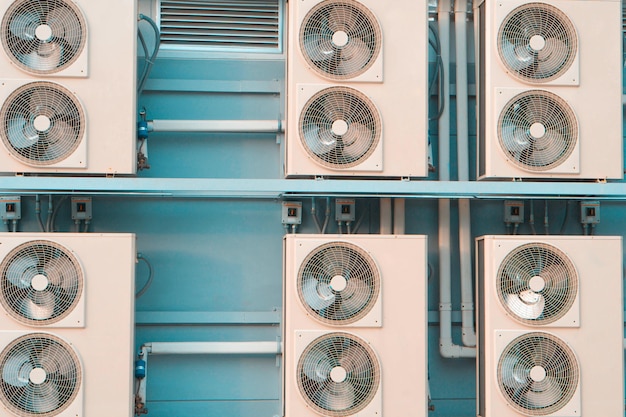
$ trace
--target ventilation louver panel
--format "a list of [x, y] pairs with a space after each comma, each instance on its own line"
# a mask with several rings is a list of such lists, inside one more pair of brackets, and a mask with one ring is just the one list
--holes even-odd
[[501, 60], [510, 72], [523, 81], [534, 83], [543, 83], [551, 81], [563, 75], [571, 66], [576, 56], [578, 49], [578, 41], [576, 31], [572, 23], [565, 13], [553, 6], [543, 3], [528, 3], [517, 8], [508, 15], [501, 24], [498, 36], [498, 50]]
[[372, 309], [378, 299], [380, 291], [380, 275], [377, 267], [371, 256], [361, 248], [348, 242], [330, 242], [317, 248], [308, 255], [301, 265], [298, 275], [297, 290], [301, 302], [309, 314], [322, 322], [333, 325], [342, 325], [354, 323], [364, 318]]
[[558, 96], [550, 92], [541, 90], [530, 90], [518, 94], [505, 105], [501, 112], [498, 122], [498, 136], [499, 144], [509, 160], [522, 169], [537, 172], [550, 170], [563, 164], [572, 154], [578, 142], [578, 125], [576, 117], [569, 105]]
[[309, 11], [302, 22], [299, 35], [300, 49], [304, 58], [314, 71], [324, 77], [334, 80], [347, 80], [358, 76], [369, 70], [380, 54], [382, 46], [382, 32], [377, 20], [370, 10], [361, 3], [353, 0], [328, 0], [320, 2]]
[[168, 1], [162, 0], [160, 4], [160, 12], [161, 42], [163, 46], [175, 48], [197, 47], [210, 49], [215, 48], [249, 48], [257, 50], [271, 50], [278, 51], [280, 47], [280, 5], [278, 0], [258, 0], [254, 1], [232, 0]]
[[322, 416], [340, 417], [354, 415], [365, 408], [373, 399], [379, 389], [381, 369], [375, 353], [364, 340], [351, 334], [337, 332], [323, 335], [311, 342], [301, 354], [296, 368], [297, 376], [297, 383], [301, 394], [309, 406]]
[[504, 258], [497, 274], [497, 290], [500, 301], [507, 312], [515, 319], [525, 324], [536, 325], [543, 325], [552, 323], [562, 318], [572, 307], [578, 293], [578, 274], [569, 257], [556, 247], [545, 243], [529, 243], [516, 248]]
[[57, 73], [71, 66], [82, 53], [86, 43], [87, 29], [85, 18], [73, 1], [65, 0], [50, 0], [46, 1], [30, 0], [17, 0], [9, 7], [3, 17], [1, 25], [1, 38], [3, 48], [13, 63], [26, 72], [33, 74], [45, 75]]
[[521, 335], [507, 345], [500, 356], [497, 368], [498, 386], [510, 405], [519, 412], [528, 416], [544, 416], [549, 415], [561, 409], [570, 403], [575, 394], [579, 384], [579, 366], [575, 355], [571, 348], [562, 340], [557, 337], [547, 333], [534, 332]]
[[15, 248], [5, 256], [0, 265], [0, 304], [8, 314], [16, 320], [27, 325], [45, 325], [56, 323], [65, 318], [75, 309], [82, 295], [83, 285], [83, 272], [77, 259], [68, 249], [52, 241], [34, 240], [23, 244]]
[[[3, 144], [16, 159], [31, 166], [48, 166], [60, 163], [73, 155], [84, 139], [85, 131], [85, 113], [81, 104], [75, 95], [67, 89], [59, 84], [41, 81], [26, 84], [13, 91], [5, 101], [0, 111], [0, 121], [2, 125], [1, 136]], [[82, 161], [74, 162], [78, 165], [85, 165], [84, 157]]]
[[82, 370], [79, 358], [70, 344], [58, 337], [51, 334], [39, 333], [31, 333], [18, 338], [6, 346], [0, 353], [0, 367], [2, 375], [2, 383], [0, 387], [0, 402], [14, 415], [22, 417], [38, 417], [56, 416], [72, 405], [79, 393], [82, 381]]
[[318, 92], [308, 100], [300, 114], [299, 123], [299, 132], [302, 145], [310, 156], [318, 163], [326, 167], [334, 169], [344, 169], [357, 166], [370, 157], [378, 147], [382, 134], [382, 124], [380, 116], [374, 104], [369, 98], [359, 91], [349, 87], [338, 86], [327, 88]]

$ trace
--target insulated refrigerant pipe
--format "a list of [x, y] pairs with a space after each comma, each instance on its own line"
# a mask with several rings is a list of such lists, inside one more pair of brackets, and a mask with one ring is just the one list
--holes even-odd
[[284, 125], [283, 121], [277, 120], [152, 120], [148, 122], [148, 131], [153, 132], [201, 132], [232, 133], [278, 133], [284, 131]]

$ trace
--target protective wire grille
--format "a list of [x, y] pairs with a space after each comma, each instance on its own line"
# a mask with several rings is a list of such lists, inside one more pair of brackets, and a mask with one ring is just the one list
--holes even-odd
[[372, 400], [377, 393], [380, 382], [380, 367], [375, 353], [365, 341], [353, 335], [338, 332], [322, 335], [309, 344], [299, 358], [296, 373], [298, 387], [307, 404], [316, 412], [324, 416], [335, 417], [354, 415], [364, 409]]
[[297, 291], [301, 302], [308, 313], [323, 323], [334, 325], [345, 325], [353, 323], [365, 317], [371, 310], [378, 299], [380, 291], [380, 275], [377, 267], [372, 257], [361, 248], [353, 244], [345, 242], [329, 242], [311, 251], [302, 263], [298, 273]]
[[3, 143], [14, 157], [26, 164], [33, 166], [47, 166], [63, 161], [77, 149], [83, 138], [85, 130], [85, 116], [84, 111], [80, 103], [73, 93], [58, 84], [47, 82], [33, 82], [22, 86], [13, 91], [5, 101], [0, 111], [0, 121], [2, 128], [0, 132]]
[[37, 240], [25, 243], [15, 248], [7, 254], [0, 264], [0, 303], [7, 313], [19, 322], [29, 325], [46, 325], [58, 322], [71, 313], [80, 300], [83, 289], [83, 273], [79, 263], [72, 253], [66, 248], [56, 243], [49, 241]]
[[9, 57], [18, 67], [27, 72], [35, 74], [52, 74], [60, 71], [72, 65], [84, 49], [86, 38], [86, 22], [82, 13], [73, 2], [60, 0], [18, 0], [11, 5], [3, 16], [1, 27], [1, 37], [3, 48]]
[[334, 80], [344, 80], [353, 78], [364, 73], [373, 65], [381, 51], [382, 43], [382, 32], [377, 20], [370, 10], [362, 4], [353, 0], [325, 0], [315, 6], [306, 14], [301, 25], [299, 36], [300, 47], [303, 57], [313, 70], [322, 76]]
[[501, 111], [498, 123], [498, 141], [510, 162], [525, 170], [537, 172], [550, 170], [560, 165], [569, 158], [575, 148], [578, 141], [578, 122], [572, 109], [562, 98], [550, 92], [542, 90], [529, 90], [517, 95], [508, 102]]
[[544, 325], [552, 323], [561, 318], [571, 309], [578, 293], [578, 274], [569, 257], [556, 247], [543, 243], [529, 243], [516, 248], [505, 257], [500, 266], [497, 277], [497, 291], [500, 302], [510, 316], [522, 323], [532, 325]]
[[503, 20], [498, 33], [498, 50], [501, 60], [509, 71], [515, 76], [523, 81], [534, 83], [542, 83], [551, 81], [563, 75], [571, 66], [577, 54], [578, 42], [575, 27], [565, 13], [555, 7], [545, 3], [527, 3], [515, 9]]
[[346, 169], [358, 165], [371, 156], [381, 140], [382, 130], [382, 123], [378, 111], [372, 101], [362, 93], [352, 88], [346, 87], [331, 87], [320, 91], [308, 100], [300, 114], [299, 125], [299, 130], [301, 142], [308, 154], [318, 163], [329, 168], [338, 169]]
[[564, 341], [550, 334], [538, 332], [524, 334], [518, 337], [508, 344], [500, 356], [497, 369], [498, 386], [509, 404], [517, 411], [527, 416], [543, 416], [551, 414], [561, 409], [571, 401], [579, 384], [579, 366], [574, 353]]
[[56, 416], [72, 404], [78, 394], [81, 385], [82, 371], [79, 359], [73, 348], [66, 342], [51, 334], [33, 333], [18, 338], [11, 342], [0, 354], [0, 365], [2, 373], [2, 381], [0, 385], [0, 402], [15, 415], [23, 417], [37, 416], [41, 417]]

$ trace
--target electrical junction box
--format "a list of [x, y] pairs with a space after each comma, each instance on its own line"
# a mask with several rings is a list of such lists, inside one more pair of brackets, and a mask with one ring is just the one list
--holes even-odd
[[92, 199], [89, 197], [80, 198], [78, 197], [73, 197], [71, 200], [71, 206], [72, 220], [92, 220]]
[[287, 225], [300, 225], [302, 221], [302, 202], [296, 201], [284, 201], [282, 204], [282, 224]]
[[351, 222], [355, 220], [355, 199], [335, 199], [335, 220], [339, 222]]
[[580, 203], [581, 215], [581, 224], [596, 224], [600, 223], [600, 201], [586, 201]]
[[19, 196], [15, 197], [13, 196], [4, 196], [0, 198], [0, 218], [3, 220], [21, 220], [21, 197]]
[[504, 203], [504, 222], [508, 224], [519, 224], [524, 222], [524, 201], [506, 200]]

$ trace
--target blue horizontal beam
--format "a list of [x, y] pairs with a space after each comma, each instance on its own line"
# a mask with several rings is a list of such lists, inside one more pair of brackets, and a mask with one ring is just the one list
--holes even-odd
[[466, 182], [414, 180], [356, 180], [346, 179], [337, 180], [289, 179], [196, 179], [117, 177], [8, 176], [0, 178], [0, 194], [24, 195], [41, 193], [46, 194], [68, 194], [161, 197], [209, 198], [257, 198], [272, 199], [284, 197], [309, 196], [395, 197], [436, 199], [441, 198], [494, 199], [513, 198], [626, 200], [626, 183], [582, 182], [550, 182], [470, 181]]
[[261, 312], [236, 312], [182, 311], [137, 311], [135, 314], [135, 323], [139, 325], [209, 325], [216, 324], [220, 325], [224, 324], [259, 325], [270, 325], [279, 324], [281, 319], [281, 311]]

